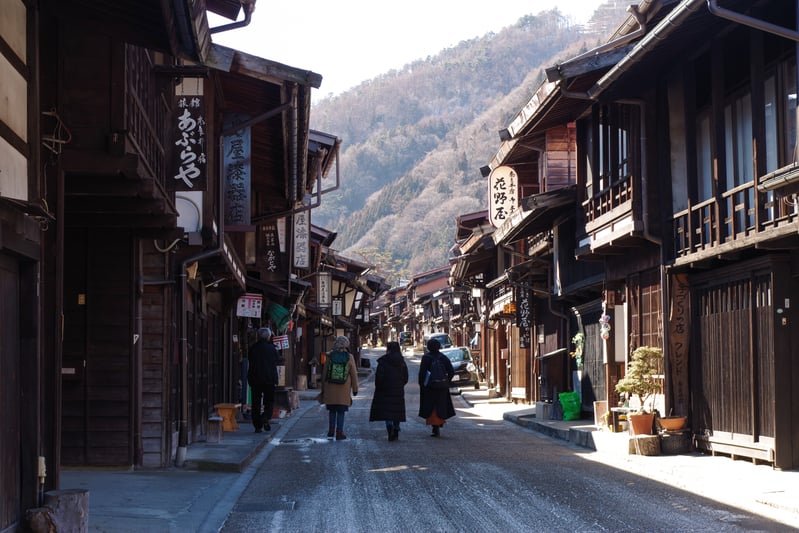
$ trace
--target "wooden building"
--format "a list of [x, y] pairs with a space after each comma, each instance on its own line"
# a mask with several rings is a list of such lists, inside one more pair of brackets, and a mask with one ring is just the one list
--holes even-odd
[[[215, 403], [239, 400], [240, 357], [247, 349], [236, 307], [238, 296], [255, 289], [265, 295], [267, 304], [296, 306], [310, 283], [300, 281], [314, 268], [294, 259], [295, 215], [320, 204], [322, 176], [330, 170], [334, 148], [313, 136], [308, 128], [311, 90], [320, 86], [322, 76], [212, 44], [211, 34], [241, 26], [241, 22], [210, 29], [205, 9], [233, 20], [250, 20], [254, 4], [228, 0], [196, 2], [67, 0], [36, 2], [9, 0], [0, 13], [0, 96], [13, 105], [0, 108], [0, 208], [3, 303], [0, 409], [8, 428], [0, 439], [0, 531], [21, 528], [25, 509], [38, 506], [40, 490], [58, 489], [61, 465], [149, 468], [183, 463], [187, 445], [204, 438]], [[278, 275], [272, 278], [265, 240], [278, 219], [285, 223]], [[247, 150], [247, 169], [229, 154], [243, 155]], [[38, 475], [40, 463], [48, 470], [40, 487]], [[276, 295], [263, 288], [288, 287]], [[263, 322], [275, 322], [275, 316], [267, 312]]]
[[[765, 0], [756, 2], [689, 0], [667, 4], [643, 0], [603, 46], [546, 70], [548, 79], [503, 134], [503, 145], [488, 171], [506, 165], [523, 170], [545, 166], [553, 147], [545, 142], [546, 133], [575, 124], [576, 181], [574, 211], [540, 212], [549, 224], [536, 227], [522, 197], [518, 217], [493, 232], [496, 244], [520, 242], [513, 255], [521, 261], [505, 271], [509, 282], [537, 275], [537, 248], [552, 246], [549, 288], [542, 293], [556, 305], [548, 309], [559, 336], [548, 339], [547, 309], [538, 309], [536, 337], [550, 354], [575, 351], [573, 333], [582, 333], [583, 368], [578, 385], [587, 411], [591, 400], [619, 401], [614, 389], [629, 354], [640, 345], [663, 347], [664, 386], [657, 407], [664, 413], [687, 414], [698, 448], [765, 461], [783, 469], [799, 467], [799, 422], [796, 356], [797, 334], [790, 326], [796, 319], [797, 192], [796, 145], [797, 30], [795, 26], [797, 3]], [[568, 383], [566, 367], [551, 378]]]

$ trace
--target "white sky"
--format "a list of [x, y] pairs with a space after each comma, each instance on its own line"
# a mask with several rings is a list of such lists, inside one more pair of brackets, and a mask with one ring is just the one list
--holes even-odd
[[[520, 17], [556, 8], [579, 24], [585, 23], [604, 0], [405, 0], [401, 2], [389, 3], [378, 0], [258, 0], [250, 26], [212, 35], [214, 42], [293, 67], [312, 71], [323, 76], [321, 87], [315, 91], [314, 99], [343, 92], [365, 81], [419, 59], [434, 55], [463, 41], [498, 31], [517, 22]], [[212, 27], [231, 21], [215, 17], [210, 20]]]

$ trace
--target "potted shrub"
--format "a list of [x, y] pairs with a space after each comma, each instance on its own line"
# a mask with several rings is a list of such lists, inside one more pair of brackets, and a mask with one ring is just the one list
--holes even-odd
[[655, 415], [652, 406], [655, 393], [659, 392], [661, 387], [659, 376], [661, 372], [663, 354], [661, 348], [648, 346], [642, 346], [635, 349], [631, 355], [626, 374], [616, 385], [616, 391], [638, 398], [639, 408], [637, 412], [628, 414], [628, 418], [634, 434], [651, 434]]

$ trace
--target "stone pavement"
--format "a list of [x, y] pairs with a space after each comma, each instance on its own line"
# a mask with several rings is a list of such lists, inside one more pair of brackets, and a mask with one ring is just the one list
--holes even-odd
[[[291, 415], [274, 423], [270, 432], [255, 434], [244, 420], [239, 431], [224, 433], [221, 443], [195, 443], [188, 448], [186, 467], [161, 470], [131, 470], [63, 469], [61, 477], [61, 488], [89, 489], [90, 532], [179, 531], [213, 532], [219, 530], [238, 499], [272, 449], [270, 441], [285, 434], [304, 411], [315, 405], [316, 390], [300, 391], [300, 409]], [[628, 455], [626, 434], [598, 430], [590, 421], [539, 420], [535, 416], [535, 407], [490, 398], [487, 390], [463, 389], [455, 402], [457, 409], [465, 409], [485, 418], [504, 420], [571, 446], [586, 459], [597, 461], [777, 520], [786, 525], [785, 530], [799, 526], [799, 471], [777, 471], [768, 466], [730, 458], [692, 453], [654, 456]]]

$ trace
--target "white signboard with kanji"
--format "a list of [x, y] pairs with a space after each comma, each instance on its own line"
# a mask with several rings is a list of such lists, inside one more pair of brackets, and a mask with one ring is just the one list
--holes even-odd
[[294, 232], [294, 242], [293, 265], [296, 268], [302, 268], [307, 269], [310, 265], [309, 251], [310, 233], [310, 220], [309, 211], [300, 211], [295, 213], [293, 218]]
[[506, 166], [499, 166], [491, 171], [489, 178], [489, 221], [495, 227], [501, 226], [505, 221], [509, 219], [518, 208], [519, 204], [518, 191], [518, 177], [516, 172], [512, 167]]
[[289, 340], [287, 335], [278, 335], [273, 337], [272, 341], [275, 346], [279, 349], [289, 349]]
[[237, 306], [237, 317], [261, 318], [263, 296], [256, 294], [252, 294], [248, 293], [238, 298]]

